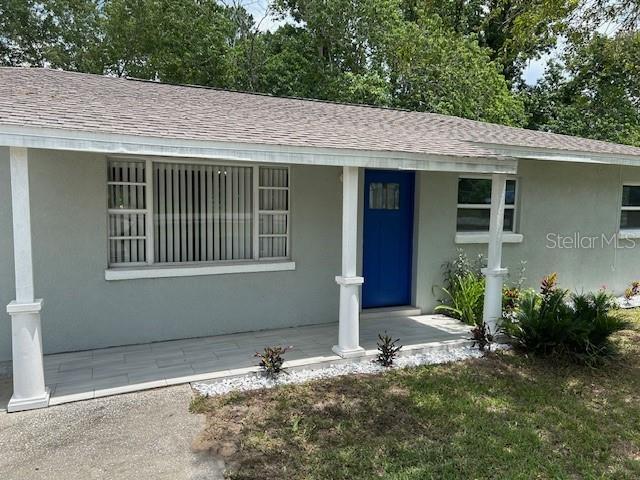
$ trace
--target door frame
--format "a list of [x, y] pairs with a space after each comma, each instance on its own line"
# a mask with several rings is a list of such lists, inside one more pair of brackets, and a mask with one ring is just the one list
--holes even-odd
[[[412, 240], [411, 277], [411, 306], [416, 306], [417, 290], [417, 277], [419, 217], [420, 213], [419, 205], [420, 191], [420, 179], [423, 172], [419, 170], [415, 170], [414, 179], [414, 202], [413, 217]], [[358, 208], [357, 231], [357, 276], [363, 276], [364, 219], [365, 195], [365, 170], [369, 169], [365, 167], [358, 168]], [[361, 312], [376, 309], [363, 309], [362, 305], [362, 301], [359, 302]], [[371, 170], [378, 170], [395, 171], [392, 169], [382, 169], [370, 168]], [[362, 292], [360, 292], [360, 301], [362, 298]], [[384, 308], [397, 308], [395, 307], [381, 307]], [[366, 277], [363, 282], [367, 282]]]

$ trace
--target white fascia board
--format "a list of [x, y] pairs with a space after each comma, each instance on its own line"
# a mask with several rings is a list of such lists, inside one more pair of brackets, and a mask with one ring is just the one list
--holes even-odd
[[533, 147], [511, 146], [478, 142], [474, 142], [475, 145], [490, 149], [498, 154], [514, 158], [540, 160], [579, 163], [604, 164], [635, 166], [640, 166], [640, 156], [624, 154], [614, 154], [555, 149], [551, 149], [540, 147]]
[[211, 158], [223, 160], [268, 163], [303, 164], [434, 171], [481, 173], [500, 173], [517, 174], [517, 162], [516, 158], [480, 157], [465, 157], [449, 155], [422, 154], [406, 152], [391, 152], [347, 149], [291, 146], [210, 141], [78, 131], [61, 129], [0, 125], [0, 145], [59, 150], [78, 151], [120, 155], [141, 155], [192, 158]]

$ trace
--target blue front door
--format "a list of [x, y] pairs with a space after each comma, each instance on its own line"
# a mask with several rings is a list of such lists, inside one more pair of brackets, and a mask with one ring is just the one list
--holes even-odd
[[364, 279], [362, 304], [364, 308], [406, 305], [411, 303], [414, 190], [414, 172], [404, 171], [365, 170], [363, 245], [363, 273]]

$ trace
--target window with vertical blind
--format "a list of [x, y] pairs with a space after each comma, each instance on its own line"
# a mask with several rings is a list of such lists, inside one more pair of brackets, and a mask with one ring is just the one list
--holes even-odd
[[289, 257], [289, 201], [290, 176], [288, 167], [231, 165], [220, 163], [190, 163], [163, 161], [132, 161], [113, 159], [108, 162], [108, 212], [109, 266], [124, 266], [150, 264], [180, 265], [185, 264], [248, 261], [266, 259], [283, 259]]

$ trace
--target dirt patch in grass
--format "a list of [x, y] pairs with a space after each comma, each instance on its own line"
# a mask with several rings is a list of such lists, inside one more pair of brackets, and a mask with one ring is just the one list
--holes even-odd
[[208, 420], [206, 428], [194, 443], [195, 448], [208, 450], [224, 459], [233, 471], [245, 471], [248, 479], [254, 474], [262, 478], [274, 478], [294, 470], [302, 470], [306, 461], [331, 445], [344, 444], [346, 438], [355, 443], [359, 442], [355, 434], [359, 431], [366, 435], [381, 438], [399, 437], [415, 431], [421, 427], [411, 412], [411, 401], [408, 389], [397, 383], [389, 376], [362, 376], [358, 377], [345, 377], [338, 381], [333, 380], [252, 392], [242, 395], [206, 399]]
[[229, 467], [228, 478], [370, 479], [380, 477], [398, 479], [455, 478], [640, 478], [640, 335], [636, 321], [634, 329], [620, 333], [616, 339], [621, 356], [597, 370], [568, 363], [525, 357], [513, 353], [493, 354], [487, 358], [446, 365], [414, 368], [372, 376], [355, 376], [212, 398], [196, 400], [191, 409], [207, 415], [206, 428], [193, 443], [196, 448], [224, 458]]

